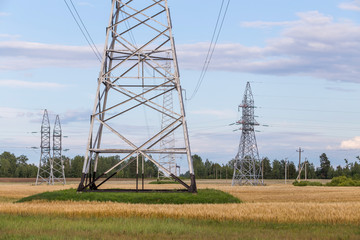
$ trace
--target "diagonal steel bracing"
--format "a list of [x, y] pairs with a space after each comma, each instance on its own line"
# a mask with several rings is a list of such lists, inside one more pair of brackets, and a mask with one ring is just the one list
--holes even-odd
[[[139, 157], [150, 161], [164, 173], [182, 184], [189, 192], [197, 192], [196, 186], [185, 113], [174, 41], [172, 34], [172, 27], [167, 0], [112, 0], [112, 6], [106, 38], [95, 101], [90, 123], [90, 129], [81, 180], [77, 191], [96, 190], [131, 163], [136, 161], [138, 174]], [[179, 179], [175, 173], [176, 163], [174, 169], [169, 167], [169, 163], [173, 163], [174, 155], [182, 156], [186, 161], [190, 175], [190, 179], [187, 183]], [[117, 163], [102, 172], [98, 172], [98, 167], [101, 162], [101, 156], [107, 154], [118, 154], [122, 156]], [[163, 144], [170, 138], [176, 139], [177, 147], [173, 144]], [[173, 103], [169, 104], [170, 95]], [[142, 167], [142, 177], [145, 171]]]

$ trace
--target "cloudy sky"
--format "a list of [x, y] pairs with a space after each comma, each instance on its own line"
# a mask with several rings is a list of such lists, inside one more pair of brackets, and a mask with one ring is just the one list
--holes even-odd
[[[360, 95], [360, 0], [305, 0], [299, 1], [277, 0], [263, 0], [245, 1], [237, 0], [231, 2], [216, 49], [203, 82], [195, 97], [185, 102], [193, 154], [197, 154], [212, 161], [225, 163], [236, 155], [241, 132], [234, 132], [234, 127], [228, 125], [241, 118], [236, 107], [241, 103], [247, 80], [251, 83], [255, 100], [257, 120], [262, 124], [256, 133], [260, 156], [267, 156], [271, 159], [283, 159], [287, 157], [292, 161], [298, 161], [297, 148], [301, 146], [304, 150], [303, 156], [319, 166], [319, 155], [325, 151], [333, 164], [344, 164], [344, 157], [351, 162], [360, 154], [359, 100]], [[27, 155], [33, 163], [37, 163], [40, 156], [39, 150], [31, 148], [40, 146], [40, 128], [43, 110], [48, 109], [53, 124], [56, 114], [60, 114], [64, 135], [64, 148], [69, 149], [65, 154], [72, 156], [85, 153], [90, 115], [95, 93], [100, 65], [71, 16], [64, 1], [32, 0], [0, 0], [0, 150]], [[186, 89], [187, 96], [191, 96], [198, 82], [208, 49], [222, 0], [169, 0], [180, 66], [182, 87]], [[105, 31], [110, 11], [110, 1], [73, 0], [75, 5], [96, 45], [102, 50], [105, 38]]]

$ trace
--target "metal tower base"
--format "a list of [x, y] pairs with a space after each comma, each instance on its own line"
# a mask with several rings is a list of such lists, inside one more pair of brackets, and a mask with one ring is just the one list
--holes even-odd
[[172, 174], [171, 177], [173, 179], [177, 182], [181, 184], [186, 188], [184, 189], [171, 189], [173, 190], [168, 189], [164, 190], [160, 189], [146, 189], [142, 188], [140, 189], [139, 190], [138, 185], [136, 189], [101, 189], [97, 188], [103, 183], [97, 185], [93, 182], [88, 183], [87, 179], [88, 179], [86, 174], [83, 174], [79, 185], [77, 191], [80, 192], [184, 192], [197, 193], [197, 189], [195, 177], [192, 173], [190, 176], [190, 180], [191, 182], [190, 186], [176, 176]]

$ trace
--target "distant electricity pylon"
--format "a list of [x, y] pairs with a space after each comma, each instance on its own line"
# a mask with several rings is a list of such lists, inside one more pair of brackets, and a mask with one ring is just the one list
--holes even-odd
[[242, 108], [242, 118], [234, 124], [241, 125], [241, 137], [238, 152], [235, 158], [233, 179], [232, 181], [232, 185], [259, 185], [263, 184], [261, 178], [261, 167], [257, 145], [254, 127], [259, 125], [255, 119], [254, 112], [254, 102], [250, 84], [248, 81], [246, 87], [243, 100], [241, 105], [239, 105], [239, 112]]
[[41, 147], [40, 145], [41, 153], [40, 158], [37, 175], [36, 181], [36, 185], [40, 184], [44, 182], [48, 184], [53, 184], [54, 182], [53, 175], [53, 171], [51, 158], [50, 145], [50, 124], [47, 110], [45, 109], [44, 111], [42, 123], [41, 128]]
[[[163, 88], [164, 93], [163, 96], [163, 103], [164, 113], [162, 113], [162, 117], [161, 128], [162, 129], [166, 128], [172, 122], [173, 116], [173, 92], [168, 90], [167, 88]], [[165, 168], [171, 173], [177, 176], [177, 169], [176, 158], [174, 153], [170, 153], [168, 154], [160, 155], [159, 164]], [[160, 149], [175, 149], [175, 134], [172, 132], [166, 136], [161, 140], [160, 145]], [[160, 170], [162, 169], [158, 168], [158, 180], [169, 177], [170, 176]], [[171, 65], [168, 61], [165, 66], [166, 71], [169, 72], [171, 71]]]
[[54, 181], [59, 182], [63, 184], [67, 184], [66, 183], [63, 160], [62, 155], [62, 132], [59, 115], [57, 115], [56, 118], [53, 133], [53, 154], [52, 161], [53, 171], [53, 175]]
[[63, 184], [66, 184], [64, 169], [64, 166], [62, 158], [62, 133], [59, 116], [57, 114], [53, 134], [53, 156], [51, 156], [50, 131], [50, 124], [47, 110], [45, 108], [44, 112], [41, 129], [41, 153], [37, 176], [35, 185], [45, 183], [53, 185], [55, 181], [60, 182]]
[[[149, 160], [163, 172], [183, 185], [188, 192], [197, 192], [188, 133], [174, 41], [172, 33], [172, 25], [167, 0], [125, 0], [112, 0], [112, 7], [106, 35], [106, 42], [103, 54], [102, 64], [98, 80], [98, 86], [92, 115], [89, 135], [83, 168], [81, 181], [78, 187], [78, 191], [97, 191], [99, 187], [125, 168], [136, 161], [137, 170], [139, 158]], [[186, 156], [190, 178], [190, 185], [184, 182], [165, 166], [160, 163], [161, 156], [175, 154]], [[117, 163], [102, 172], [98, 171], [98, 164], [103, 154], [124, 154]], [[177, 96], [177, 101], [173, 104], [174, 109], [158, 103], [164, 95], [171, 92]], [[161, 148], [160, 143], [171, 134], [175, 134], [178, 146]], [[159, 114], [165, 114], [169, 119], [162, 127], [160, 131], [154, 126], [148, 126], [149, 122], [154, 123], [159, 122]], [[142, 173], [144, 177], [144, 162], [143, 160]], [[143, 133], [148, 130], [148, 137]], [[145, 110], [147, 116], [142, 118]]]

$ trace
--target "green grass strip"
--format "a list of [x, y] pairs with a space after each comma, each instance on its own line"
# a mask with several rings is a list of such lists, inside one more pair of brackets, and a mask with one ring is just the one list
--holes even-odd
[[306, 240], [310, 239], [317, 240], [360, 239], [360, 234], [359, 225], [336, 224], [338, 225], [311, 223], [272, 223], [250, 222], [220, 221], [183, 219], [133, 218], [101, 218], [97, 219], [81, 218], [56, 217], [52, 216], [38, 216], [36, 215], [24, 216], [0, 214], [0, 239], [57, 239], [123, 239], [194, 239], [201, 240], [224, 239], [228, 240], [237, 239], [245, 240], [249, 239], [253, 240], [258, 239], [275, 240], [279, 239]]
[[64, 190], [49, 192], [45, 192], [20, 199], [16, 202], [26, 202], [35, 200], [58, 201], [93, 201], [106, 202], [106, 201], [127, 203], [146, 204], [211, 204], [234, 203], [242, 203], [239, 199], [229, 194], [219, 190], [211, 189], [200, 189], [197, 194], [194, 194], [186, 192], [171, 192], [167, 193], [155, 192], [87, 192], [77, 193], [75, 189]]

